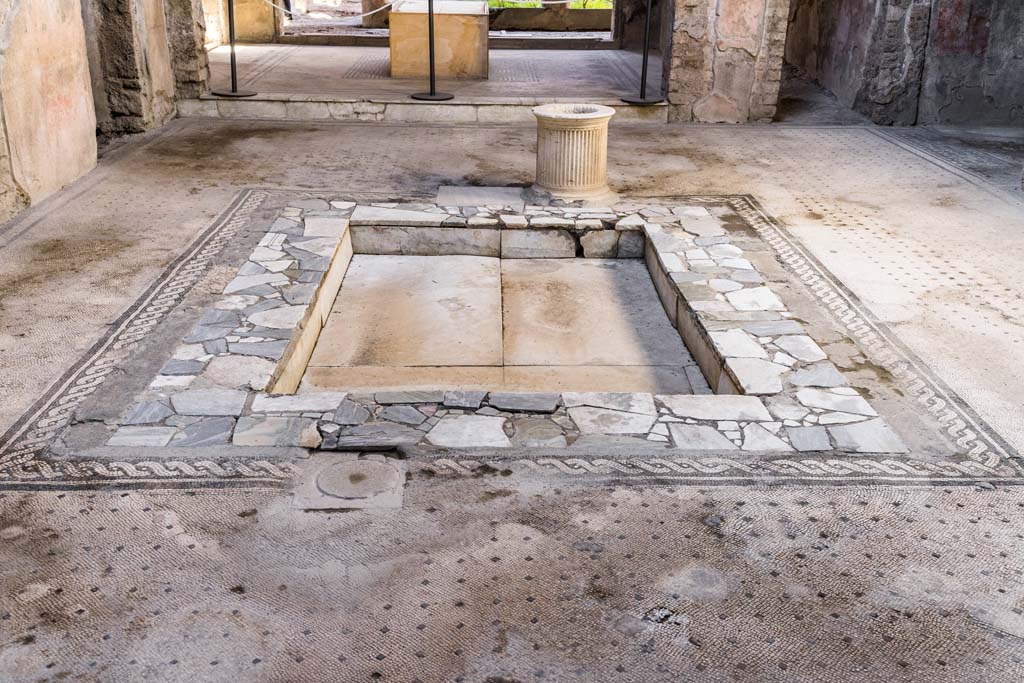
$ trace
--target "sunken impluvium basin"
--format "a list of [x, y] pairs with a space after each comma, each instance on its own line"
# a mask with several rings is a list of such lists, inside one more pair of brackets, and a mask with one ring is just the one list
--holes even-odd
[[188, 334], [172, 360], [127, 413], [108, 445], [190, 446], [213, 437], [243, 446], [363, 450], [401, 445], [449, 448], [555, 447], [627, 443], [705, 451], [893, 453], [906, 450], [898, 437], [846, 380], [768, 286], [742, 248], [751, 235], [731, 233], [712, 207], [621, 204], [611, 207], [380, 205], [306, 200], [283, 211], [218, 302]]

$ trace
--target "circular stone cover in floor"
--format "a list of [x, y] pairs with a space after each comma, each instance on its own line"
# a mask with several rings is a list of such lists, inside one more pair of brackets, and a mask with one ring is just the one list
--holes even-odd
[[330, 464], [316, 476], [316, 488], [325, 495], [341, 499], [366, 499], [392, 491], [401, 486], [403, 477], [399, 469], [386, 463], [363, 460]]

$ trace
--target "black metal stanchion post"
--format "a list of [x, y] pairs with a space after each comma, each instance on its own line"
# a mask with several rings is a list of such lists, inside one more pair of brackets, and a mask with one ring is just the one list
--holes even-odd
[[237, 67], [235, 44], [234, 0], [228, 0], [228, 13], [230, 56], [230, 67], [231, 87], [230, 91], [222, 90], [214, 90], [211, 94], [222, 97], [248, 97], [256, 95], [256, 91], [238, 90]]
[[417, 100], [436, 101], [441, 101], [453, 99], [454, 95], [447, 93], [440, 93], [436, 91], [435, 55], [434, 36], [434, 19], [433, 0], [428, 0], [428, 30], [429, 52], [429, 93], [414, 93], [410, 97]]
[[642, 60], [640, 91], [639, 97], [627, 96], [621, 98], [623, 102], [640, 105], [652, 105], [662, 102], [664, 98], [658, 97], [647, 97], [646, 93], [648, 72], [652, 5], [653, 0], [647, 0], [646, 7], [644, 34], [644, 42]]

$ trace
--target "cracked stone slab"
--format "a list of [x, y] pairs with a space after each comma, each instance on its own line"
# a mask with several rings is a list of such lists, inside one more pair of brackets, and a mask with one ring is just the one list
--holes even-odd
[[676, 448], [684, 450], [736, 450], [737, 446], [716, 429], [708, 426], [673, 423], [669, 425], [669, 430]]
[[677, 417], [707, 420], [736, 421], [771, 421], [772, 418], [761, 399], [751, 396], [725, 395], [657, 395], [657, 400], [664, 404]]
[[895, 432], [881, 419], [873, 419], [852, 424], [833, 426], [827, 428], [839, 449], [862, 453], [904, 453], [909, 450]]
[[295, 417], [243, 417], [238, 420], [231, 442], [238, 446], [294, 446], [306, 448], [316, 448], [322, 443], [315, 419]]
[[657, 412], [652, 395], [648, 393], [587, 392], [563, 392], [562, 397], [567, 408], [582, 406], [588, 406], [656, 416]]
[[171, 402], [176, 412], [182, 415], [213, 416], [237, 416], [241, 414], [248, 395], [245, 391], [223, 389], [191, 389], [171, 395]]
[[346, 398], [347, 394], [342, 392], [312, 392], [293, 395], [259, 395], [253, 400], [252, 411], [258, 412], [332, 412], [338, 409], [342, 401]]

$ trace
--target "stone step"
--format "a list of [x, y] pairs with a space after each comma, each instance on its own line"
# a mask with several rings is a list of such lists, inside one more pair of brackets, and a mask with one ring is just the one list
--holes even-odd
[[178, 115], [182, 117], [199, 117], [233, 119], [316, 120], [459, 124], [468, 123], [498, 124], [505, 123], [534, 123], [533, 108], [539, 105], [560, 102], [600, 104], [612, 107], [617, 111], [610, 125], [629, 123], [667, 123], [669, 110], [666, 103], [650, 106], [628, 105], [616, 99], [493, 97], [461, 97], [442, 103], [423, 102], [394, 96], [357, 99], [342, 96], [281, 93], [260, 93], [253, 97], [232, 99], [207, 95], [178, 102]]

